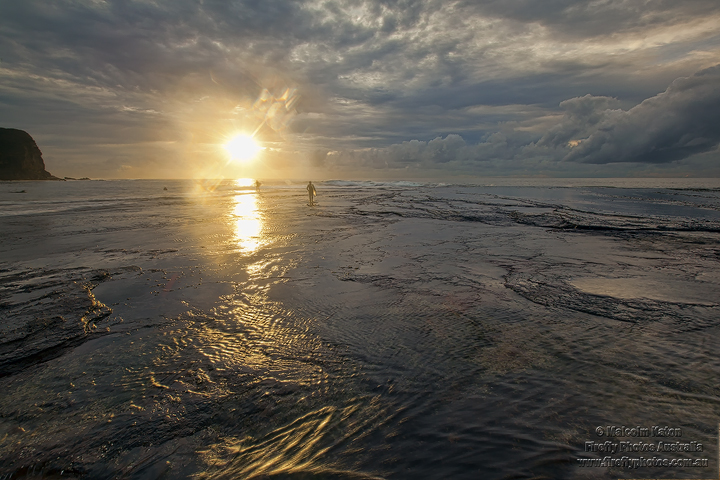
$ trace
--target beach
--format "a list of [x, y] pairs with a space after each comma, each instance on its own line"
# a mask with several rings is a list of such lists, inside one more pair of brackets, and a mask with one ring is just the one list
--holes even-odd
[[[0, 478], [80, 477], [87, 478], [554, 478], [711, 478], [718, 473], [720, 266], [720, 184], [717, 179], [489, 179], [483, 183], [316, 181], [318, 206], [309, 207], [304, 183], [264, 181], [258, 190], [250, 181], [130, 180], [0, 183]], [[658, 452], [603, 452], [598, 444], [638, 441], [702, 444], [702, 449]], [[583, 459], [655, 457], [706, 461], [695, 467], [629, 467], [627, 463], [587, 466]], [[682, 433], [681, 437], [616, 435], [623, 427]]]

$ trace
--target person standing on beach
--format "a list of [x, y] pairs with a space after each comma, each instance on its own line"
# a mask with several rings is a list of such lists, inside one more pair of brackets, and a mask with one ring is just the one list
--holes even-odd
[[308, 192], [309, 196], [309, 204], [310, 206], [314, 205], [314, 198], [317, 194], [315, 187], [312, 183], [310, 180], [306, 188]]

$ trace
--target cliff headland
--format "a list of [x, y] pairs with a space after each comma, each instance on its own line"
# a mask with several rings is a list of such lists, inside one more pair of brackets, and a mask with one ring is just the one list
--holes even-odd
[[28, 133], [22, 130], [9, 128], [0, 128], [0, 180], [61, 180], [45, 170], [45, 165], [42, 157], [42, 153], [33, 139]]

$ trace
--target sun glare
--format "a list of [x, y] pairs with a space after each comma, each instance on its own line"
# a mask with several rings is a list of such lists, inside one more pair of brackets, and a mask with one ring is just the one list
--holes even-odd
[[225, 148], [230, 155], [231, 159], [246, 162], [252, 160], [262, 149], [251, 136], [243, 134], [238, 134], [232, 138], [225, 144]]

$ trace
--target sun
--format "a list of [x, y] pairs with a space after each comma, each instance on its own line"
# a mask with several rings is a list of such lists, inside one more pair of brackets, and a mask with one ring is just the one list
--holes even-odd
[[251, 136], [244, 134], [238, 134], [230, 139], [224, 146], [230, 155], [231, 159], [244, 162], [252, 160], [262, 149], [258, 144]]

